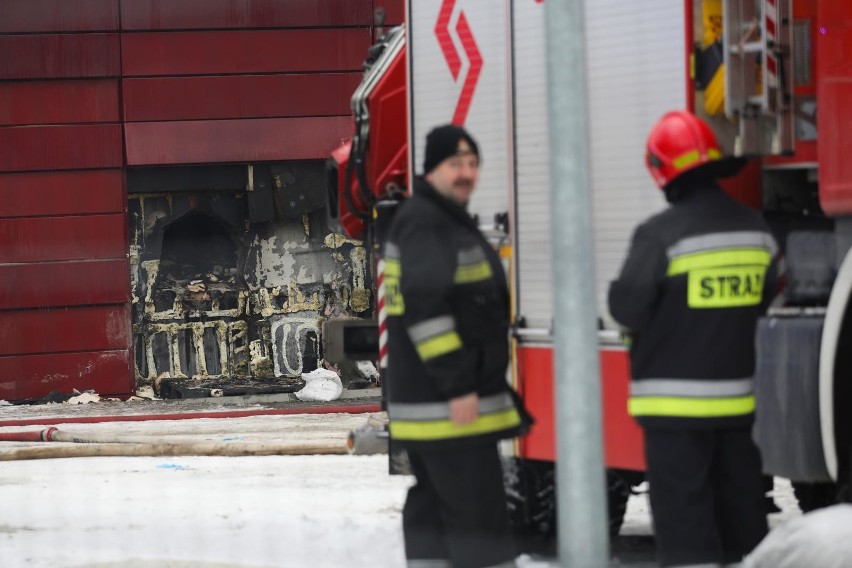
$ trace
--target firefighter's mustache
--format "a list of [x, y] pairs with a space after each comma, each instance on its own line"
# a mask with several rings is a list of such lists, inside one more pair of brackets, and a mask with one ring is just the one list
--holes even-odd
[[453, 185], [457, 188], [464, 189], [472, 189], [474, 184], [473, 185], [473, 180], [465, 179], [461, 179], [456, 181]]

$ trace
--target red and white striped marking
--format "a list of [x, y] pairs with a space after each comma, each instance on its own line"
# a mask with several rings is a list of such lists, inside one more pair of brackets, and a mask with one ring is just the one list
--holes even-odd
[[765, 59], [767, 87], [778, 87], [778, 63], [773, 51], [773, 47], [777, 41], [777, 19], [778, 15], [777, 0], [765, 0], [764, 5], [764, 27], [765, 41], [767, 48], [764, 55]]
[[388, 353], [387, 340], [388, 336], [387, 329], [387, 316], [385, 302], [385, 296], [386, 290], [384, 280], [384, 276], [385, 264], [383, 260], [379, 260], [377, 264], [377, 289], [379, 344], [379, 360], [380, 374], [388, 365]]

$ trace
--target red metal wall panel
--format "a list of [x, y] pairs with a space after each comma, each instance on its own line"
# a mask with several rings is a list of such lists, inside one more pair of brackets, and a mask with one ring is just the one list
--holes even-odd
[[27, 400], [43, 398], [53, 391], [71, 393], [75, 389], [82, 392], [91, 389], [103, 396], [125, 396], [133, 393], [135, 389], [131, 356], [129, 350], [0, 357], [0, 400]]
[[369, 26], [372, 22], [372, 0], [366, 0], [143, 0], [121, 0], [121, 16], [122, 30], [184, 29], [249, 28], [350, 26]]
[[87, 171], [27, 173], [19, 174], [0, 174], [0, 218], [11, 217], [69, 215], [109, 213], [121, 213], [125, 210], [124, 199], [124, 184], [121, 170], [93, 170]]
[[84, 34], [0, 35], [0, 79], [80, 78], [85, 77], [111, 77], [119, 75], [120, 69], [119, 35], [114, 33], [88, 33]]
[[118, 29], [118, 0], [1, 0], [0, 5], [0, 33], [66, 32], [85, 31], [109, 31]]
[[852, 3], [833, 0], [820, 0], [818, 9], [819, 29], [817, 36], [818, 60], [817, 65], [817, 90], [818, 110], [817, 114], [819, 175], [820, 200], [824, 210], [831, 215], [852, 215], [852, 123], [852, 71]]
[[80, 123], [119, 122], [118, 101], [118, 82], [115, 78], [101, 80], [79, 80], [0, 83], [0, 126], [9, 125], [60, 124]]
[[122, 305], [56, 309], [46, 310], [0, 311], [0, 356], [53, 353], [83, 351], [127, 350], [131, 342], [131, 320], [129, 303]]
[[69, 260], [123, 258], [127, 255], [126, 247], [125, 216], [121, 214], [102, 215], [0, 219], [0, 263], [20, 263]]
[[312, 118], [295, 118], [173, 122], [148, 122], [126, 123], [125, 128], [127, 165], [187, 164], [194, 163], [239, 162], [316, 159], [325, 159], [344, 138], [351, 136], [353, 127], [350, 117], [316, 117]]
[[127, 259], [110, 259], [33, 264], [0, 264], [0, 309], [17, 309], [112, 304], [129, 302], [129, 263]]
[[376, 7], [384, 7], [386, 11], [386, 17], [385, 26], [392, 26], [402, 24], [404, 21], [405, 9], [405, 0], [373, 0]]
[[93, 125], [40, 126], [0, 128], [0, 172], [44, 170], [113, 168], [122, 166], [121, 126], [117, 124], [99, 124]]
[[371, 41], [369, 28], [357, 29], [261, 30], [122, 34], [122, 69], [125, 76], [191, 75], [238, 73], [283, 73], [290, 72], [359, 70]]
[[123, 82], [124, 115], [126, 121], [146, 121], [312, 116], [347, 115], [351, 113], [349, 99], [361, 80], [361, 72], [291, 75], [259, 75], [155, 78], [145, 79], [128, 79]]

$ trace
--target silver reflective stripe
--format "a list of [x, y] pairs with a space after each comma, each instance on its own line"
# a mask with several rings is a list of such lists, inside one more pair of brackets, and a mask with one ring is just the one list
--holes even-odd
[[413, 343], [417, 344], [432, 337], [455, 330], [455, 323], [452, 316], [441, 316], [425, 320], [409, 327], [408, 332]]
[[[391, 420], [398, 419], [413, 421], [444, 420], [449, 419], [450, 415], [448, 402], [435, 402], [433, 403], [388, 403], [388, 415]], [[500, 393], [479, 398], [479, 406], [478, 411], [480, 415], [506, 410], [515, 406], [510, 393]]]
[[400, 251], [398, 247], [395, 243], [386, 242], [384, 246], [385, 252], [385, 258], [393, 258], [398, 259], [400, 256]]
[[468, 249], [463, 249], [458, 252], [458, 265], [465, 265], [474, 264], [486, 259], [485, 253], [479, 245]]
[[754, 382], [752, 378], [718, 380], [674, 379], [667, 378], [665, 379], [636, 379], [631, 382], [631, 396], [663, 396], [701, 398], [716, 398], [745, 396], [754, 393]]
[[449, 560], [445, 559], [407, 559], [407, 568], [451, 568], [452, 566]]
[[731, 232], [707, 234], [685, 238], [679, 241], [667, 249], [668, 258], [671, 259], [682, 255], [717, 249], [734, 248], [765, 248], [774, 256], [778, 250], [774, 239], [770, 234], [760, 231], [741, 231], [739, 232]]

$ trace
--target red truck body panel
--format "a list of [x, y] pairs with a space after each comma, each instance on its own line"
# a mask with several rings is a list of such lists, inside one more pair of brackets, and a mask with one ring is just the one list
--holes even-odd
[[[603, 433], [604, 441], [604, 462], [606, 467], [641, 471], [645, 470], [644, 441], [641, 427], [626, 413], [630, 379], [628, 355], [626, 349], [604, 348], [600, 350]], [[517, 361], [519, 385], [527, 407], [535, 418], [536, 422], [529, 434], [520, 440], [520, 456], [529, 459], [556, 461], [556, 422], [554, 412], [554, 386], [553, 349], [549, 347], [522, 346], [517, 348]]]
[[817, 63], [817, 95], [819, 102], [817, 117], [819, 137], [818, 151], [819, 163], [819, 188], [821, 204], [826, 213], [833, 215], [849, 215], [852, 211], [852, 125], [852, 26], [852, 3], [820, 0], [818, 8], [818, 32], [816, 36], [816, 44], [820, 54]]

